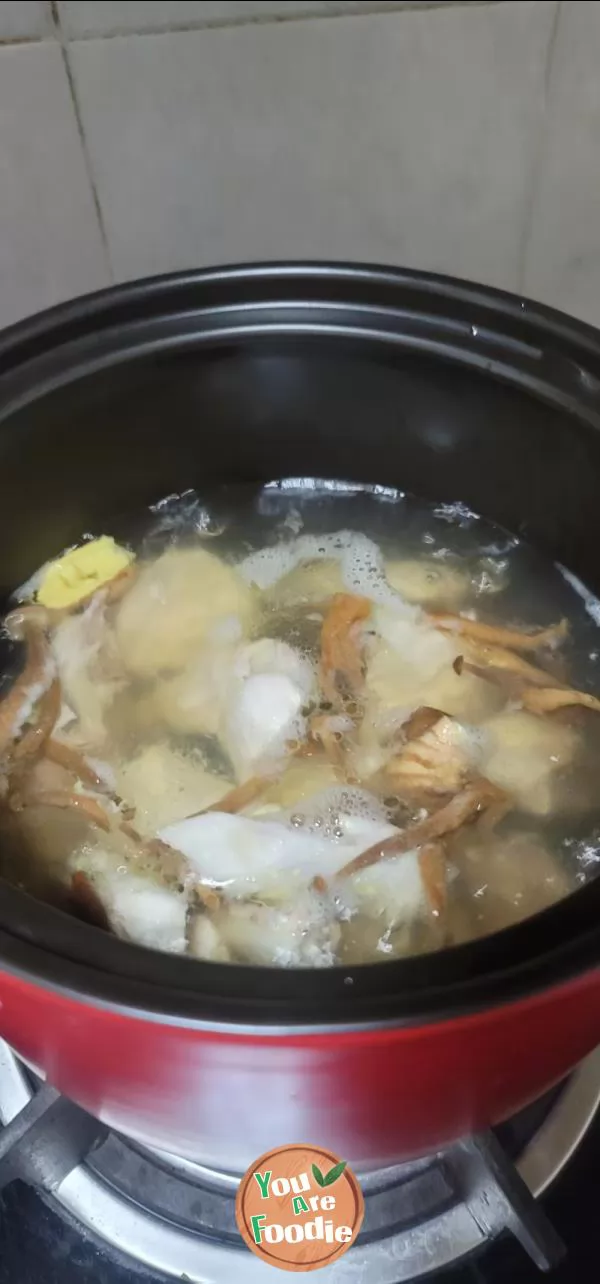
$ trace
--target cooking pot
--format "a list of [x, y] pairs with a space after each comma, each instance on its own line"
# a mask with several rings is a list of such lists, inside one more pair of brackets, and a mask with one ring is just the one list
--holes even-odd
[[[461, 501], [530, 541], [600, 590], [600, 335], [581, 323], [513, 296], [441, 277], [362, 266], [291, 264], [228, 268], [131, 283], [67, 304], [13, 327], [0, 337], [0, 583], [5, 595], [85, 531], [111, 532], [111, 517], [201, 483], [262, 481], [289, 476], [336, 477], [397, 487], [437, 501]], [[600, 1040], [600, 881], [592, 881], [563, 902], [494, 936], [431, 955], [376, 965], [314, 972], [211, 964], [154, 953], [110, 936], [0, 882], [0, 1032], [23, 1058], [66, 1094], [114, 1127], [143, 1142], [239, 1173], [267, 1148], [291, 1142], [318, 1142], [362, 1168], [418, 1155], [507, 1117], [560, 1079]]]

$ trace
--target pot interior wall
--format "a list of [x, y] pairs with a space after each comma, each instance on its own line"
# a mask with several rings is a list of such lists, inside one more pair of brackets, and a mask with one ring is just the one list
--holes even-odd
[[461, 500], [512, 531], [522, 533], [598, 589], [600, 434], [564, 410], [461, 362], [404, 351], [392, 342], [354, 338], [262, 335], [243, 342], [223, 341], [137, 356], [76, 377], [8, 415], [0, 425], [0, 589], [6, 594], [46, 559], [90, 531], [110, 530], [111, 515], [126, 513], [172, 492], [214, 481], [258, 482], [283, 476], [321, 476], [382, 483], [440, 501]]

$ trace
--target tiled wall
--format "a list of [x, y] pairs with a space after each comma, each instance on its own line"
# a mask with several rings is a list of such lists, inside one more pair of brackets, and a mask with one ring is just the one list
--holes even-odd
[[501, 0], [497, 2], [380, 3], [184, 0], [0, 0], [0, 324], [112, 280], [221, 261], [281, 257], [358, 258], [414, 265], [479, 279], [543, 299], [600, 324], [600, 3], [578, 0]]

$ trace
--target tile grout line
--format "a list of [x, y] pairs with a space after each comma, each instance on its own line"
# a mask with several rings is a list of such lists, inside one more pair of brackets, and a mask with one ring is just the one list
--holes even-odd
[[63, 32], [57, 0], [48, 0], [55, 31], [28, 35], [0, 37], [0, 48], [41, 43], [57, 38], [62, 45], [66, 47], [69, 43], [116, 39], [127, 37], [184, 34], [205, 30], [217, 30], [241, 27], [262, 27], [307, 21], [392, 15], [407, 12], [428, 12], [443, 9], [486, 8], [497, 7], [503, 0], [400, 0], [392, 9], [375, 1], [361, 10], [345, 9], [332, 12], [320, 11], [308, 11], [289, 13], [241, 15], [230, 18], [216, 18], [187, 24], [183, 23], [170, 26], [118, 27], [105, 31]]
[[536, 198], [544, 155], [551, 95], [552, 75], [558, 41], [563, 5], [563, 0], [557, 0], [546, 50], [543, 83], [543, 101], [540, 124], [537, 129], [525, 207], [524, 219], [518, 254], [517, 277], [519, 293], [526, 293], [526, 275], [527, 261], [533, 238]]
[[[252, 27], [281, 26], [294, 23], [357, 18], [372, 16], [396, 15], [409, 12], [425, 12], [471, 8], [492, 8], [500, 4], [503, 0], [423, 0], [400, 0], [397, 6], [390, 8], [374, 0], [361, 10], [345, 9], [332, 12], [322, 11], [305, 11], [289, 13], [240, 15], [228, 19], [218, 18], [192, 23], [175, 23], [171, 26], [149, 25], [142, 28], [115, 27], [106, 31], [66, 33], [66, 41], [71, 43], [141, 36], [156, 36], [174, 34], [189, 34], [196, 31], [210, 31]], [[53, 10], [57, 4], [57, 0], [50, 0]]]
[[0, 37], [0, 49], [7, 47], [16, 47], [29, 46], [33, 44], [46, 43], [54, 39], [53, 33], [42, 32], [30, 35], [12, 36], [8, 36]]
[[97, 220], [110, 280], [114, 283], [115, 277], [102, 207], [96, 184], [89, 152], [68, 49], [68, 42], [63, 32], [57, 0], [49, 0], [50, 10], [56, 38], [59, 44], [78, 135]]

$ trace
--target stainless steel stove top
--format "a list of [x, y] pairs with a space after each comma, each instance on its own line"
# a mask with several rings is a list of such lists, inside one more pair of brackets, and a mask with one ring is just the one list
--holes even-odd
[[[69, 1111], [75, 1109], [47, 1088], [40, 1089], [6, 1044], [0, 1043], [0, 1120], [5, 1125], [22, 1118], [24, 1132], [36, 1112], [35, 1160], [25, 1154], [25, 1180], [34, 1180], [51, 1204], [93, 1236], [162, 1277], [185, 1278], [195, 1284], [243, 1284], [273, 1278], [271, 1270], [246, 1250], [234, 1224], [234, 1199], [238, 1178], [142, 1146], [114, 1133], [107, 1133], [86, 1115], [78, 1126], [78, 1153], [87, 1156], [69, 1171], [71, 1160], [54, 1133], [69, 1128]], [[365, 1198], [365, 1222], [360, 1239], [348, 1254], [321, 1272], [324, 1284], [399, 1284], [452, 1264], [508, 1227], [542, 1267], [560, 1255], [560, 1245], [531, 1196], [538, 1197], [557, 1176], [579, 1144], [600, 1105], [600, 1049], [579, 1068], [551, 1102], [513, 1164], [494, 1135], [468, 1139], [445, 1152], [417, 1162], [359, 1175]], [[44, 1113], [52, 1125], [44, 1133]]]

